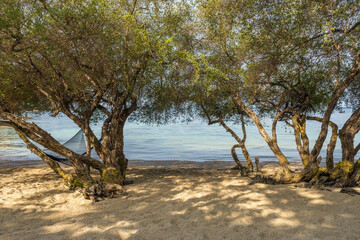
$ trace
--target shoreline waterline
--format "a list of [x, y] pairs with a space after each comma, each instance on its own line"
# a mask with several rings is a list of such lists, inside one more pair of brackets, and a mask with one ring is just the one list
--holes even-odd
[[[129, 160], [128, 164], [128, 168], [186, 168], [209, 169], [229, 169], [235, 166], [237, 164], [233, 161], [196, 161], [182, 160], [184, 161], [176, 160]], [[8, 160], [0, 159], [0, 168], [39, 168], [47, 167], [47, 164], [41, 160]], [[260, 163], [262, 167], [271, 168], [279, 168], [280, 166], [279, 161], [261, 161]], [[297, 161], [295, 162], [289, 162], [291, 167], [298, 169], [303, 168], [302, 162]], [[246, 162], [242, 161], [240, 162], [244, 165], [246, 165]], [[325, 164], [321, 163], [321, 167], [325, 166]], [[63, 165], [65, 168], [69, 166]]]
[[[158, 126], [133, 123], [134, 122], [126, 122], [124, 130], [124, 149], [125, 155], [128, 159], [159, 160], [214, 161], [232, 161], [231, 150], [232, 146], [238, 143], [221, 126], [213, 125], [209, 126], [204, 122], [199, 120], [188, 123], [174, 123]], [[40, 160], [39, 157], [31, 153], [13, 129], [6, 127], [0, 127], [0, 159], [13, 160]], [[77, 133], [79, 129], [71, 120], [63, 116], [52, 118], [45, 114], [31, 115], [35, 123], [47, 131], [61, 143], [64, 143]], [[276, 161], [276, 158], [258, 132], [257, 127], [250, 124], [247, 128], [247, 138], [246, 145], [251, 157], [259, 156], [260, 161]], [[283, 123], [279, 122], [277, 130], [278, 145], [290, 162], [294, 162], [301, 161], [296, 146], [293, 133], [291, 129]], [[318, 133], [320, 128], [320, 123], [312, 121], [307, 122], [307, 130], [310, 141], [310, 147], [314, 145]], [[345, 109], [344, 112], [335, 112], [331, 120], [337, 124], [340, 129], [351, 113], [351, 109]], [[334, 162], [341, 161], [341, 149], [340, 140], [338, 139], [334, 153]], [[320, 154], [322, 159], [326, 159], [326, 147], [331, 135], [331, 129], [329, 129], [327, 140], [323, 143], [323, 148]], [[236, 132], [241, 133], [240, 126], [230, 123], [227, 124]], [[270, 133], [271, 119], [266, 119], [263, 121], [266, 128]], [[96, 134], [99, 135], [101, 127], [94, 125], [93, 128]], [[355, 136], [355, 146], [360, 142], [360, 135]], [[237, 150], [239, 159], [244, 160], [240, 150]], [[356, 158], [360, 157], [359, 153]]]

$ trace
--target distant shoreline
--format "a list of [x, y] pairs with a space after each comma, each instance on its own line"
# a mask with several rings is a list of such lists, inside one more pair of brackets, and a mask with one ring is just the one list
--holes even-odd
[[[175, 168], [190, 168], [213, 169], [229, 169], [235, 166], [235, 161], [201, 161], [163, 160], [129, 160], [129, 168], [164, 168], [168, 169]], [[0, 160], [0, 168], [37, 168], [48, 167], [42, 160]], [[280, 166], [277, 161], [261, 161], [260, 163], [262, 167], [271, 168], [276, 168]], [[290, 162], [291, 167], [298, 168], [302, 168], [302, 163], [297, 161], [298, 162]], [[241, 163], [245, 165], [245, 161]]]

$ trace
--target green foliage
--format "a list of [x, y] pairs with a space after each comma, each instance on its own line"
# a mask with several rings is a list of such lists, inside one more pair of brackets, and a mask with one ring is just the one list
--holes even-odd
[[[359, 27], [355, 27], [350, 33], [343, 33], [358, 23], [359, 5], [354, 1], [327, 1], [323, 2], [313, 1], [290, 1], [286, 0], [274, 2], [270, 1], [200, 1], [198, 8], [197, 28], [202, 38], [201, 42], [197, 45], [192, 62], [196, 70], [192, 82], [205, 92], [230, 97], [237, 92], [246, 103], [256, 109], [258, 114], [273, 115], [284, 109], [290, 109], [284, 120], [295, 112], [299, 111], [303, 114], [310, 114], [323, 111], [329, 100], [336, 85], [346, 77], [353, 63], [348, 58], [353, 58], [359, 45], [357, 41]], [[197, 102], [203, 102], [208, 100], [199, 100], [204, 97], [201, 93]], [[220, 105], [224, 102], [223, 97], [217, 100]]]
[[[36, 92], [44, 95], [47, 103], [52, 105], [54, 111], [64, 106], [81, 119], [89, 109], [98, 91], [103, 91], [100, 103], [109, 110], [116, 107], [116, 99], [123, 95], [125, 99], [124, 108], [128, 107], [137, 99], [138, 107], [147, 106], [148, 101], [155, 105], [162, 97], [159, 88], [172, 73], [173, 62], [187, 52], [177, 47], [182, 39], [178, 37], [176, 30], [187, 17], [183, 10], [184, 6], [177, 4], [169, 6], [166, 1], [128, 1], [94, 0], [70, 1], [62, 0], [58, 1], [7, 1], [0, 3], [2, 16], [0, 24], [2, 46], [1, 54], [7, 57], [8, 61], [4, 61], [3, 78], [12, 81], [16, 79], [27, 79], [33, 95]], [[5, 85], [2, 89], [2, 96], [10, 94]], [[27, 101], [25, 97], [19, 97], [19, 101]]]

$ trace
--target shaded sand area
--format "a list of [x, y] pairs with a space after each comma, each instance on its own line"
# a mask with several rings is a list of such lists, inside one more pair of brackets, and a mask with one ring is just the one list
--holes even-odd
[[[28, 239], [190, 239], [360, 239], [360, 196], [352, 196], [340, 193], [338, 189], [332, 191], [298, 188], [293, 185], [271, 185], [259, 184], [249, 185], [250, 179], [240, 177], [238, 171], [229, 170], [234, 164], [230, 162], [206, 162], [202, 163], [170, 161], [147, 162], [141, 161], [130, 161], [129, 179], [134, 180], [134, 184], [125, 187], [129, 195], [96, 203], [84, 199], [79, 192], [68, 190], [60, 179], [39, 161], [21, 161], [16, 162], [0, 160], [0, 240]], [[269, 173], [276, 167], [277, 163], [265, 162], [262, 167]]]

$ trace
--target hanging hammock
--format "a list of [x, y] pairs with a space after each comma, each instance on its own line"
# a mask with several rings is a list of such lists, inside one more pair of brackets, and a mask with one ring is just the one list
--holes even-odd
[[[63, 146], [78, 154], [82, 155], [86, 155], [86, 143], [85, 136], [82, 130], [79, 130], [74, 136], [63, 144]], [[63, 164], [71, 166], [71, 164], [68, 160], [67, 158], [52, 151], [47, 149], [44, 150], [44, 151], [46, 155], [53, 159], [54, 160]]]

